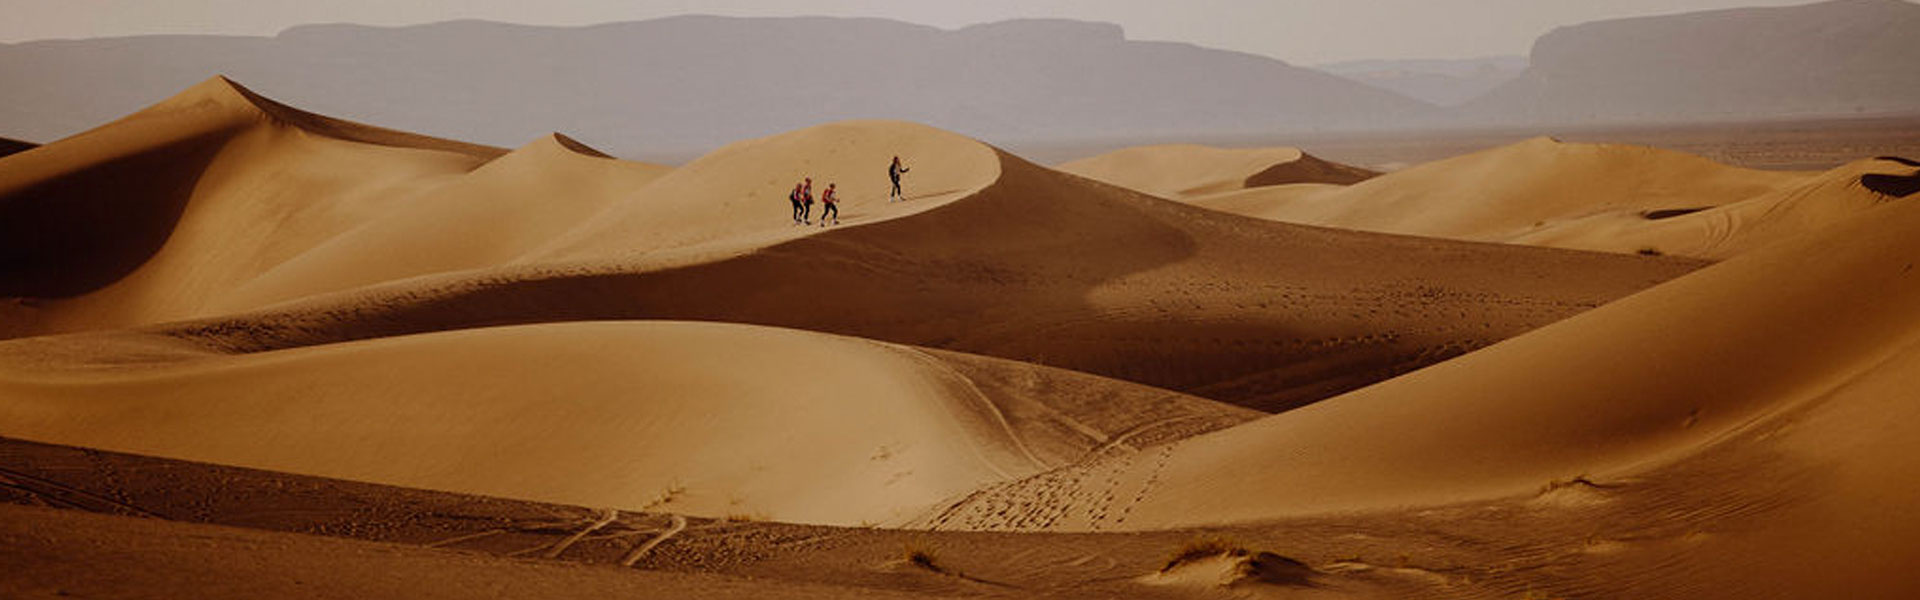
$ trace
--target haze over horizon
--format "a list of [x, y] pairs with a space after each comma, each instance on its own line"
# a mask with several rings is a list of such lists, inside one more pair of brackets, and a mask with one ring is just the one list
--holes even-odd
[[1372, 59], [1452, 59], [1526, 54], [1535, 39], [1554, 28], [1591, 21], [1740, 7], [1808, 4], [1807, 0], [1625, 0], [1606, 2], [1571, 0], [1482, 0], [1470, 3], [1382, 0], [1359, 6], [1325, 0], [1280, 1], [1206, 0], [1177, 4], [1131, 1], [1063, 0], [1040, 2], [997, 0], [964, 3], [882, 2], [867, 0], [816, 0], [804, 3], [727, 0], [721, 2], [580, 0], [535, 5], [501, 0], [472, 1], [430, 0], [400, 4], [363, 0], [322, 3], [292, 1], [188, 0], [161, 4], [97, 0], [0, 0], [0, 10], [14, 17], [0, 24], [0, 43], [163, 34], [273, 35], [292, 26], [327, 23], [401, 26], [471, 18], [521, 24], [569, 26], [652, 19], [689, 14], [750, 17], [819, 16], [886, 18], [950, 29], [1017, 18], [1061, 18], [1112, 23], [1122, 26], [1131, 40], [1182, 42], [1261, 55], [1301, 65]]

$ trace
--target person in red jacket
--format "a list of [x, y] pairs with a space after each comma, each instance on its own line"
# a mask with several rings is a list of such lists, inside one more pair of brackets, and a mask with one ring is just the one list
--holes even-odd
[[829, 215], [831, 215], [833, 220], [833, 224], [838, 224], [838, 212], [837, 205], [838, 199], [836, 195], [836, 184], [830, 182], [821, 197], [823, 207], [821, 227], [827, 226]]

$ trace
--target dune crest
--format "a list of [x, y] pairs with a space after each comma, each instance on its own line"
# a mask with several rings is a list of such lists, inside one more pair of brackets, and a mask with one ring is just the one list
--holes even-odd
[[[524, 263], [610, 259], [659, 264], [710, 261], [818, 233], [821, 227], [797, 226], [784, 217], [790, 213], [788, 193], [805, 178], [812, 178], [814, 198], [821, 198], [829, 184], [837, 185], [840, 221], [848, 225], [870, 223], [918, 213], [977, 192], [999, 178], [998, 159], [993, 149], [975, 140], [920, 124], [891, 121], [844, 121], [731, 144], [680, 167], [606, 209], [581, 226], [522, 258]], [[890, 202], [886, 168], [894, 156], [901, 156], [909, 169], [902, 186], [908, 201]], [[810, 216], [815, 219], [824, 214], [824, 204], [815, 203]], [[650, 253], [670, 254], [672, 258], [645, 256]]]
[[308, 112], [279, 102], [256, 93], [250, 89], [223, 76], [217, 76], [206, 84], [216, 91], [217, 96], [237, 95], [250, 106], [278, 122], [318, 135], [349, 141], [386, 146], [445, 151], [471, 155], [480, 158], [494, 158], [506, 153], [503, 149], [373, 126]]
[[1319, 183], [1343, 185], [1355, 183], [1379, 175], [1372, 171], [1326, 161], [1293, 147], [1237, 148], [1219, 148], [1190, 144], [1169, 144], [1127, 148], [1059, 164], [1058, 170], [1170, 199], [1184, 199], [1246, 189], [1286, 184]]
[[562, 147], [581, 155], [598, 158], [614, 158], [614, 157], [564, 134], [556, 132], [549, 137]]

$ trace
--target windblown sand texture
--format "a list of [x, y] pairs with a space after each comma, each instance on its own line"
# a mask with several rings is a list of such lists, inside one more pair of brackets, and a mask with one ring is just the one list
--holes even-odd
[[[1534, 588], [1562, 595], [1685, 597], [1815, 596], [1910, 596], [1920, 523], [1900, 499], [1914, 497], [1920, 289], [1920, 209], [1898, 191], [1916, 177], [1912, 162], [1870, 158], [1824, 173], [1753, 172], [1661, 150], [1536, 140], [1378, 176], [1288, 148], [1139, 147], [1048, 169], [961, 135], [903, 121], [843, 121], [733, 144], [678, 167], [617, 160], [558, 133], [509, 151], [370, 127], [303, 112], [217, 77], [124, 119], [0, 159], [0, 450], [22, 457], [0, 469], [6, 499], [190, 521], [161, 526], [6, 507], [0, 527], [21, 575], [0, 591], [73, 584], [89, 548], [128, 548], [174, 570], [264, 547], [243, 569], [258, 585], [228, 595], [280, 593], [300, 583], [262, 574], [318, 560], [419, 573], [484, 571], [495, 557], [450, 558], [363, 515], [333, 542], [251, 515], [295, 494], [318, 506], [413, 504], [425, 520], [508, 502], [516, 510], [599, 510], [511, 535], [557, 537], [535, 548], [497, 553], [658, 565], [669, 588], [807, 597], [947, 595], [1514, 597]], [[96, 491], [51, 457], [76, 446], [99, 463], [168, 469], [172, 484]], [[800, 178], [840, 185], [841, 224], [792, 224], [785, 195]], [[531, 593], [621, 588], [602, 571], [576, 581], [543, 565], [522, 567]], [[435, 546], [508, 534], [494, 521], [454, 519]], [[906, 201], [889, 202], [882, 168], [896, 154], [909, 165]], [[194, 536], [210, 543], [183, 550], [135, 545], [138, 536]], [[222, 498], [148, 509], [185, 488]], [[180, 580], [143, 575], [112, 580], [159, 590]], [[26, 534], [21, 521], [59, 523], [58, 538]], [[328, 589], [402, 593], [411, 588], [359, 583]], [[1185, 544], [1200, 528], [1241, 541]]]

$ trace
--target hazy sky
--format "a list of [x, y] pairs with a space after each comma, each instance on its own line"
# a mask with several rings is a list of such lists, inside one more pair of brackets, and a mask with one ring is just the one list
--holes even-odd
[[270, 35], [295, 24], [336, 22], [395, 25], [473, 18], [532, 24], [571, 25], [654, 18], [687, 13], [750, 16], [826, 15], [884, 17], [948, 28], [1019, 17], [1060, 17], [1119, 23], [1132, 39], [1180, 41], [1271, 56], [1300, 65], [1366, 58], [1451, 58], [1526, 53], [1535, 38], [1557, 26], [1601, 19], [1744, 6], [1805, 4], [1809, 0], [1150, 0], [723, 0], [717, 1], [605, 0], [0, 0], [0, 42], [163, 33]]

